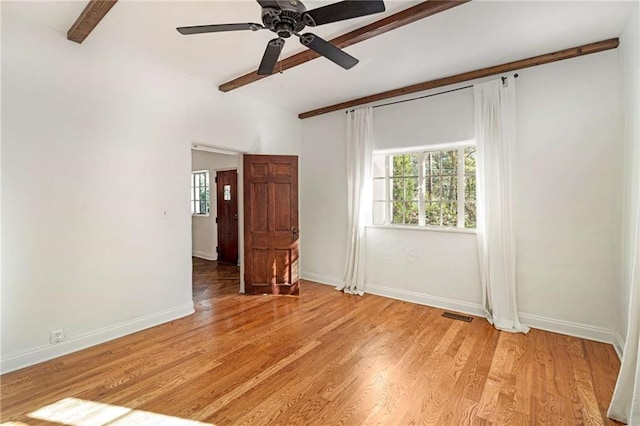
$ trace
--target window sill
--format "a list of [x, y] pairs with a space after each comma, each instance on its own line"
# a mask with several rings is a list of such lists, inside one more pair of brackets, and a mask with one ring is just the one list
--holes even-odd
[[192, 217], [208, 217], [211, 215], [209, 214], [192, 214]]
[[473, 234], [477, 233], [476, 229], [458, 228], [437, 227], [417, 226], [395, 225], [367, 225], [366, 228], [390, 229], [407, 230], [418, 231], [439, 232], [452, 233]]

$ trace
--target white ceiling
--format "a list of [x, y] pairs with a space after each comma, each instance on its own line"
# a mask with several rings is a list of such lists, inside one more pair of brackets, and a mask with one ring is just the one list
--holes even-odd
[[[619, 36], [634, 5], [634, 1], [490, 1], [476, 0], [349, 47], [346, 51], [361, 60], [357, 66], [347, 71], [325, 59], [320, 58], [230, 92], [258, 99], [297, 113], [420, 82]], [[182, 36], [174, 28], [178, 26], [241, 22], [260, 22], [260, 6], [253, 0], [218, 1], [146, 1], [120, 0], [81, 46], [87, 49], [121, 49], [207, 80], [216, 86], [256, 69], [268, 40], [275, 37], [270, 31], [224, 33]], [[2, 2], [2, 12], [17, 15], [65, 33], [85, 7], [86, 1], [6, 1]], [[386, 13], [321, 26], [310, 30], [327, 40], [414, 5], [417, 1], [386, 0]], [[286, 56], [303, 50], [297, 39], [289, 39], [282, 54]], [[333, 2], [329, 1], [305, 0], [307, 10]]]

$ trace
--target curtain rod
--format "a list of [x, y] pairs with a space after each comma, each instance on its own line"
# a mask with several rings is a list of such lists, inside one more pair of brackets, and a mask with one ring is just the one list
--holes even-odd
[[[383, 104], [373, 106], [372, 109], [402, 103], [421, 99], [430, 97], [444, 94], [466, 89], [474, 87], [472, 85], [462, 87], [458, 88], [431, 94], [403, 100], [391, 102]], [[508, 77], [501, 76], [502, 82], [504, 85]], [[355, 110], [353, 109], [345, 111], [345, 113], [352, 112]], [[514, 78], [518, 78], [518, 73], [514, 74]]]

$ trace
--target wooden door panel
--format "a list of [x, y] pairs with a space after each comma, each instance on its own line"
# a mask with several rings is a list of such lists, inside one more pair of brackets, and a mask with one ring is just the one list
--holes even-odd
[[[274, 183], [274, 201], [277, 208], [287, 211], [291, 211], [291, 188], [290, 184]], [[291, 219], [291, 214], [274, 214], [275, 223], [274, 224], [274, 231], [279, 232], [291, 232], [292, 226]]]
[[288, 177], [292, 176], [292, 169], [291, 164], [287, 163], [272, 163], [272, 172], [273, 176], [279, 177], [282, 176]]
[[252, 163], [250, 167], [250, 172], [251, 176], [255, 178], [262, 177], [266, 177], [268, 174], [269, 167], [269, 163], [265, 161], [266, 162], [255, 161], [257, 162]]
[[255, 271], [253, 277], [254, 277], [253, 286], [267, 287], [271, 286], [271, 280], [269, 272], [270, 260], [269, 249], [256, 249], [258, 248], [252, 250], [250, 257], [251, 257], [254, 270]]
[[274, 250], [275, 278], [275, 285], [291, 285], [291, 275], [290, 271], [291, 261], [291, 250]]
[[[257, 182], [249, 186], [250, 198], [250, 202], [252, 206], [267, 206], [269, 201], [268, 190], [268, 183]], [[257, 208], [251, 209], [250, 221], [252, 232], [268, 232], [269, 226], [268, 228], [269, 213], [267, 209]]]
[[270, 293], [275, 294], [299, 294], [298, 257], [298, 161], [297, 156], [244, 155], [245, 220], [245, 292], [252, 294]]

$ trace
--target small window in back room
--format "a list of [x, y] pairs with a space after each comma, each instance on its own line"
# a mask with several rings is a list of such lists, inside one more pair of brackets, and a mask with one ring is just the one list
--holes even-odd
[[193, 171], [191, 177], [191, 209], [192, 215], [199, 215], [208, 216], [210, 209], [210, 190], [209, 171]]
[[405, 225], [429, 227], [476, 229], [476, 171], [475, 146], [470, 143], [436, 150], [423, 149], [413, 152], [374, 154], [373, 159], [373, 224], [378, 225]]

